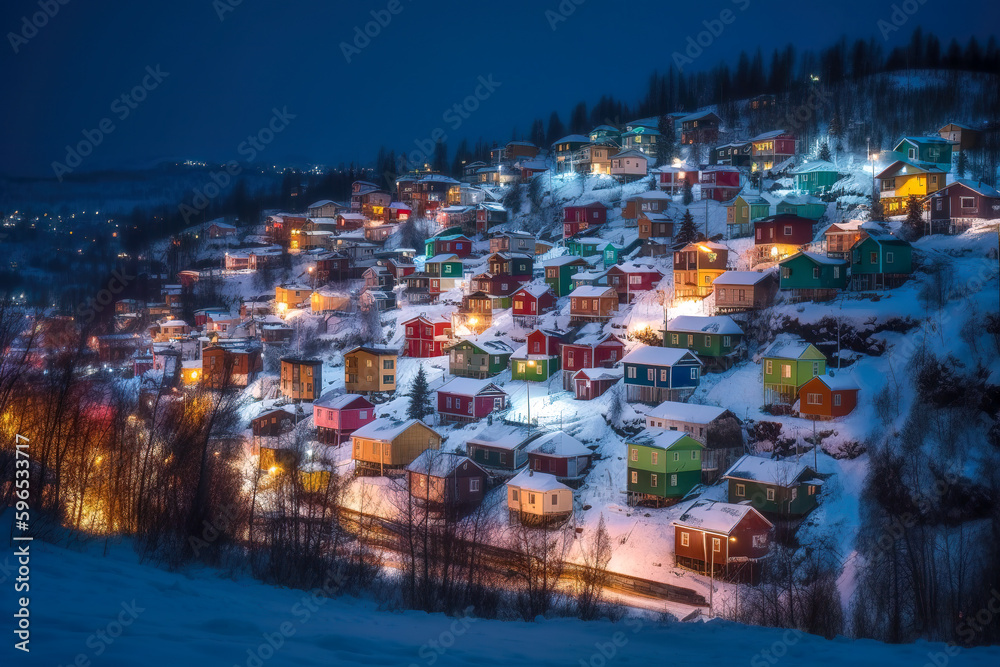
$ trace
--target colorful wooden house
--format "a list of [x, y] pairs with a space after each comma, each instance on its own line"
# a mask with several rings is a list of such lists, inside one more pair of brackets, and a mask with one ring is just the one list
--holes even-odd
[[725, 271], [713, 281], [715, 313], [730, 313], [764, 309], [772, 305], [778, 288], [778, 282], [773, 272], [733, 271]]
[[629, 261], [612, 267], [608, 270], [607, 277], [609, 286], [615, 289], [620, 303], [631, 303], [639, 293], [654, 289], [663, 278], [664, 274], [652, 264], [636, 261]]
[[[646, 125], [636, 125], [622, 133], [621, 138], [622, 147], [628, 151], [634, 151], [650, 159], [656, 159], [656, 146], [660, 138], [660, 133], [656, 127], [650, 127]], [[612, 166], [612, 175], [613, 173], [614, 166]]]
[[263, 370], [261, 351], [260, 346], [234, 349], [217, 345], [207, 346], [202, 350], [201, 379], [203, 386], [214, 389], [246, 387], [253, 382]]
[[359, 394], [348, 393], [328, 398], [323, 398], [313, 402], [313, 411], [314, 423], [317, 429], [317, 436], [321, 443], [338, 444], [347, 440], [354, 431], [375, 419], [375, 406], [366, 398]]
[[358, 298], [359, 308], [363, 311], [368, 311], [373, 310], [380, 312], [395, 309], [397, 305], [396, 293], [392, 291], [376, 290], [364, 290]]
[[413, 419], [405, 421], [401, 421], [388, 418], [378, 418], [351, 433], [352, 455], [357, 472], [380, 475], [388, 471], [399, 471], [409, 464], [427, 449], [436, 450], [440, 449], [441, 439], [439, 434], [421, 421]]
[[760, 195], [742, 194], [724, 204], [727, 211], [727, 237], [734, 238], [751, 235], [754, 222], [767, 217], [771, 214], [773, 203], [769, 198]]
[[545, 274], [545, 282], [550, 286], [557, 297], [567, 296], [572, 289], [572, 277], [578, 271], [587, 269], [591, 266], [585, 259], [571, 255], [564, 255], [542, 262]]
[[575, 158], [579, 149], [591, 141], [588, 136], [577, 134], [572, 134], [561, 138], [552, 144], [552, 155], [555, 160], [555, 169], [557, 173], [563, 173], [570, 172], [575, 170]]
[[783, 214], [768, 217], [754, 222], [755, 246], [761, 258], [769, 258], [773, 261], [778, 258], [788, 256], [798, 251], [800, 247], [810, 243], [813, 238], [813, 220], [795, 215]]
[[929, 163], [919, 163], [906, 160], [897, 160], [876, 176], [880, 198], [884, 211], [888, 215], [899, 215], [905, 213], [909, 195], [924, 198], [936, 192], [945, 186], [947, 173], [937, 166]]
[[494, 234], [490, 239], [490, 253], [519, 253], [525, 255], [531, 256], [535, 254], [535, 247], [536, 239], [534, 235], [523, 231], [505, 231]]
[[728, 369], [741, 354], [744, 331], [728, 315], [702, 316], [686, 315], [676, 317], [669, 321], [664, 336], [664, 347], [668, 348], [687, 349], [695, 353], [705, 364], [722, 369]]
[[764, 404], [780, 404], [791, 405], [795, 401], [802, 386], [811, 379], [826, 372], [826, 358], [815, 346], [782, 333], [762, 353]]
[[700, 175], [697, 168], [683, 165], [678, 166], [662, 166], [654, 168], [652, 172], [656, 175], [657, 181], [657, 185], [660, 190], [672, 195], [680, 194], [690, 185], [692, 187], [700, 182]]
[[464, 269], [462, 261], [452, 252], [438, 255], [426, 260], [424, 270], [430, 277], [430, 294], [438, 294], [456, 287], [463, 277]]
[[699, 179], [701, 194], [701, 199], [711, 199], [719, 202], [728, 201], [738, 195], [745, 183], [743, 171], [734, 166], [717, 165], [708, 167], [701, 170]]
[[750, 167], [752, 162], [752, 143], [748, 141], [735, 141], [724, 145], [716, 146], [713, 150], [712, 156], [715, 164], [739, 167]]
[[275, 287], [275, 301], [279, 310], [282, 311], [295, 308], [309, 300], [312, 290], [309, 286], [297, 284], [286, 284]]
[[298, 406], [288, 405], [282, 407], [265, 410], [251, 420], [251, 430], [255, 438], [271, 438], [280, 436], [291, 431], [300, 417], [295, 411]]
[[532, 381], [545, 381], [560, 369], [560, 350], [563, 343], [564, 333], [559, 331], [538, 328], [534, 330], [527, 335], [525, 344], [516, 350], [512, 355], [510, 361], [513, 380]]
[[523, 286], [512, 295], [512, 315], [515, 321], [521, 324], [533, 325], [541, 315], [554, 309], [556, 304], [556, 298], [550, 286], [546, 284], [533, 283]]
[[796, 154], [796, 136], [782, 129], [763, 133], [751, 139], [752, 146], [752, 159], [751, 170], [764, 172], [772, 170]]
[[666, 213], [672, 201], [672, 196], [668, 193], [657, 190], [653, 190], [629, 197], [625, 201], [622, 212], [622, 218], [629, 220], [637, 220], [641, 213]]
[[539, 437], [542, 433], [520, 426], [497, 423], [491, 424], [476, 436], [467, 440], [466, 447], [469, 457], [479, 465], [503, 471], [516, 471], [528, 463], [528, 446], [531, 441]]
[[552, 525], [563, 521], [572, 515], [574, 502], [573, 490], [561, 482], [553, 475], [545, 473], [536, 473], [532, 470], [526, 468], [507, 483], [507, 502], [510, 520], [517, 520], [527, 525]]
[[840, 178], [837, 168], [833, 163], [822, 160], [816, 160], [803, 164], [790, 172], [795, 178], [795, 190], [817, 196], [827, 193]]
[[787, 214], [795, 215], [813, 220], [818, 220], [825, 215], [827, 207], [826, 203], [814, 196], [810, 195], [792, 196], [790, 195], [783, 198], [776, 206], [776, 212], [778, 215]]
[[759, 578], [759, 565], [769, 553], [770, 539], [773, 524], [754, 508], [748, 505], [728, 503], [699, 499], [692, 502], [674, 522], [674, 564], [700, 573], [753, 581]]
[[[504, 308], [502, 302], [506, 299], [479, 290], [480, 285], [488, 284], [493, 277], [488, 274], [484, 274], [473, 279], [473, 287], [476, 291], [469, 294], [463, 295], [461, 305], [451, 313], [451, 331], [457, 333], [478, 335], [492, 326], [494, 307]], [[447, 348], [448, 342], [442, 348]]]
[[904, 160], [916, 163], [929, 163], [934, 165], [943, 172], [947, 173], [951, 171], [953, 143], [948, 139], [940, 137], [924, 137], [906, 136], [894, 147], [892, 152], [895, 159]]
[[851, 283], [854, 288], [860, 290], [896, 287], [906, 281], [912, 275], [912, 247], [909, 242], [890, 234], [880, 233], [872, 231], [854, 245], [850, 253]]
[[618, 294], [614, 288], [609, 286], [582, 286], [573, 290], [569, 295], [570, 303], [570, 323], [595, 322], [608, 322], [617, 312], [619, 301]]
[[396, 388], [397, 372], [397, 360], [398, 354], [395, 349], [366, 345], [353, 348], [344, 353], [345, 371], [345, 387], [348, 392], [353, 393], [393, 392]]
[[953, 153], [978, 147], [982, 134], [982, 132], [967, 125], [958, 123], [950, 123], [939, 129], [939, 135], [951, 143]]
[[925, 205], [929, 208], [931, 233], [957, 233], [965, 230], [976, 220], [1000, 220], [1000, 191], [980, 181], [959, 178], [924, 199]]
[[451, 339], [452, 325], [451, 319], [443, 316], [429, 317], [421, 315], [403, 323], [405, 341], [403, 354], [409, 357], [424, 358], [441, 356]]
[[707, 111], [700, 111], [680, 118], [681, 130], [681, 144], [713, 144], [718, 140], [721, 118], [713, 112]]
[[594, 143], [609, 141], [616, 143], [620, 143], [621, 134], [620, 130], [610, 125], [602, 124], [597, 126], [588, 133], [589, 140]]
[[449, 361], [449, 372], [457, 377], [464, 377], [481, 379], [495, 376], [508, 368], [513, 349], [505, 340], [496, 337], [478, 336], [462, 337], [448, 349]]
[[656, 428], [683, 432], [705, 445], [702, 455], [702, 482], [711, 483], [736, 460], [744, 453], [742, 428], [737, 417], [731, 411], [716, 406], [666, 401], [646, 413], [645, 422], [647, 428]]
[[623, 368], [618, 368], [585, 368], [575, 372], [572, 377], [572, 389], [577, 400], [591, 400], [602, 395], [623, 379]]
[[768, 517], [795, 518], [806, 515], [817, 506], [822, 480], [816, 478], [816, 473], [806, 466], [797, 462], [743, 455], [723, 476], [728, 486], [728, 499], [730, 503], [747, 504]]
[[563, 389], [572, 390], [574, 377], [579, 370], [593, 368], [609, 368], [621, 360], [624, 355], [624, 343], [615, 335], [611, 333], [604, 333], [599, 324], [594, 323], [583, 326], [573, 341], [564, 343], [561, 348], [561, 364], [563, 371]]
[[834, 298], [839, 291], [847, 287], [850, 278], [848, 271], [850, 263], [846, 260], [809, 252], [799, 252], [780, 261], [780, 289], [792, 292], [797, 299], [823, 300]]
[[563, 238], [569, 238], [582, 231], [605, 224], [607, 218], [607, 207], [602, 203], [597, 201], [584, 204], [567, 206], [563, 207]]
[[[498, 202], [481, 202], [476, 207], [476, 231], [480, 234], [485, 234], [493, 227], [508, 221], [508, 212], [504, 206]], [[523, 167], [521, 172], [524, 173]]]
[[490, 274], [509, 277], [521, 282], [530, 281], [533, 271], [533, 259], [530, 254], [498, 252], [490, 255], [487, 259]]
[[611, 156], [610, 174], [617, 180], [624, 182], [629, 182], [647, 177], [648, 172], [648, 165], [652, 158], [645, 153], [637, 149], [626, 149]]
[[857, 404], [857, 396], [860, 389], [856, 382], [846, 373], [837, 373], [837, 375], [823, 374], [809, 380], [799, 389], [799, 415], [808, 418], [827, 420], [848, 415], [853, 411]]
[[663, 243], [668, 242], [673, 238], [675, 224], [672, 218], [662, 213], [654, 213], [642, 212], [637, 220], [638, 238], [642, 240], [661, 239]]
[[826, 250], [826, 254], [830, 257], [845, 259], [849, 257], [850, 250], [856, 243], [867, 235], [864, 221], [844, 221], [829, 225], [823, 233]]
[[458, 377], [450, 380], [436, 390], [438, 416], [441, 423], [454, 422], [470, 422], [485, 418], [492, 413], [503, 410], [507, 407], [507, 394], [497, 385], [488, 379], [477, 379], [465, 377]]
[[322, 360], [291, 357], [285, 357], [280, 360], [280, 388], [283, 396], [293, 401], [312, 401], [318, 398], [322, 392]]
[[472, 251], [472, 243], [470, 239], [463, 234], [438, 234], [428, 239], [425, 243], [426, 258], [432, 258], [438, 255], [452, 254], [460, 258], [468, 257]]
[[633, 350], [621, 360], [626, 373], [624, 379], [627, 400], [631, 402], [658, 403], [667, 400], [676, 400], [693, 392], [699, 384], [703, 363], [689, 350], [648, 346], [643, 345]]
[[632, 506], [649, 503], [659, 506], [681, 500], [697, 485], [701, 483], [701, 455], [705, 445], [683, 432], [648, 428], [626, 439], [627, 463], [627, 491], [628, 503]]
[[673, 281], [675, 298], [684, 298], [688, 297], [703, 298], [711, 294], [713, 281], [726, 271], [729, 250], [727, 246], [709, 241], [697, 243], [690, 243], [673, 253]]
[[386, 266], [377, 265], [366, 268], [362, 274], [362, 278], [364, 282], [363, 289], [386, 290], [391, 290], [395, 285], [395, 279]]
[[465, 507], [478, 505], [482, 500], [485, 493], [488, 476], [485, 470], [465, 456], [456, 453], [427, 449], [407, 465], [408, 485], [410, 495], [417, 500], [432, 506]]
[[576, 438], [562, 431], [554, 431], [543, 435], [528, 444], [528, 465], [531, 470], [554, 475], [559, 481], [577, 480], [583, 477], [589, 469], [593, 452]]

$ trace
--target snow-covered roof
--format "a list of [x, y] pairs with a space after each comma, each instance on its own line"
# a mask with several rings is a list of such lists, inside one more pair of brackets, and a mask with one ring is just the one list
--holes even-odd
[[[599, 286], [581, 285], [572, 291], [569, 295], [570, 298], [585, 297], [587, 298], [617, 295], [613, 287], [605, 286]], [[611, 294], [608, 293], [610, 289]]]
[[775, 130], [762, 133], [754, 137], [750, 140], [751, 142], [762, 141], [775, 138], [782, 135], [786, 134], [786, 131], [782, 129], [783, 130]]
[[710, 115], [717, 115], [710, 111], [702, 111], [698, 112], [692, 113], [682, 117], [680, 120], [682, 123], [701, 119]]
[[694, 404], [671, 401], [665, 401], [647, 413], [648, 418], [687, 422], [707, 425], [726, 412], [725, 408], [717, 406]]
[[[628, 149], [611, 156], [611, 159], [614, 159], [626, 157], [633, 157], [642, 159], [647, 161], [651, 158], [637, 149]], [[643, 134], [651, 134], [651, 131], [647, 131]]]
[[822, 160], [816, 160], [804, 164], [791, 171], [790, 174], [801, 174], [815, 172], [837, 172], [838, 170], [835, 164], [828, 161]]
[[609, 268], [612, 269], [617, 269], [627, 274], [642, 273], [658, 273], [663, 276], [663, 272], [652, 265], [644, 262], [632, 261], [628, 261]]
[[446, 477], [454, 473], [462, 465], [471, 465], [482, 470], [477, 464], [464, 455], [431, 449], [427, 449], [420, 454], [406, 467], [406, 471], [426, 474], [432, 477]]
[[375, 420], [354, 431], [351, 436], [362, 438], [387, 441], [395, 438], [415, 424], [419, 424], [426, 426], [422, 421], [414, 419], [403, 421], [383, 417]]
[[588, 456], [592, 454], [591, 450], [574, 437], [562, 431], [554, 431], [543, 435], [529, 444], [528, 451], [534, 453], [538, 453], [550, 456], [561, 457]]
[[763, 357], [786, 359], [799, 359], [807, 350], [810, 344], [789, 334], [779, 334], [776, 339], [766, 348], [762, 354]]
[[849, 373], [838, 373], [834, 375], [827, 374], [818, 375], [814, 378], [824, 383], [830, 389], [834, 391], [849, 390], [858, 390], [859, 386]]
[[726, 271], [718, 276], [712, 284], [733, 285], [755, 285], [772, 274], [768, 272], [742, 271]]
[[543, 295], [547, 292], [551, 291], [550, 285], [543, 283], [533, 283], [522, 286], [517, 292], [523, 292], [533, 297], [537, 298]]
[[435, 263], [452, 262], [452, 261], [456, 262], [461, 261], [456, 254], [450, 253], [445, 253], [436, 255], [425, 261], [425, 264]]
[[568, 255], [562, 255], [542, 262], [542, 267], [556, 267], [565, 265], [575, 261], [585, 261], [582, 257], [566, 254]]
[[908, 142], [916, 144], [930, 144], [951, 145], [952, 142], [939, 136], [904, 136], [897, 146], [904, 142]]
[[479, 336], [464, 336], [459, 338], [455, 345], [461, 342], [466, 342], [490, 354], [497, 355], [507, 355], [512, 354], [513, 350], [512, 346], [505, 339], [498, 337], [488, 337], [481, 335]]
[[457, 377], [448, 381], [437, 389], [438, 392], [444, 392], [466, 396], [474, 396], [486, 390], [505, 393], [500, 387], [494, 384], [491, 378], [479, 379], [471, 378]]
[[438, 182], [450, 184], [460, 184], [460, 182], [453, 178], [446, 176], [434, 174], [430, 174], [419, 179], [419, 182]]
[[951, 183], [945, 186], [937, 192], [940, 193], [955, 185], [962, 185], [984, 196], [992, 198], [1000, 198], [1000, 191], [993, 187], [983, 182], [965, 178], [957, 178]]
[[723, 315], [711, 316], [681, 315], [670, 320], [667, 327], [669, 331], [727, 334], [743, 334], [744, 332], [731, 317]]
[[341, 409], [349, 405], [358, 399], [362, 399], [371, 404], [364, 396], [357, 394], [345, 394], [326, 398], [322, 398], [314, 402], [312, 406], [336, 410]]
[[538, 492], [546, 492], [564, 489], [572, 491], [569, 487], [558, 481], [555, 476], [547, 473], [537, 472], [526, 469], [507, 482], [507, 486], [522, 489], [526, 489]]
[[636, 435], [629, 438], [625, 441], [629, 444], [652, 447], [667, 450], [672, 447], [685, 437], [690, 437], [688, 433], [680, 430], [676, 431], [657, 428], [649, 428], [647, 427]]
[[700, 365], [702, 363], [688, 350], [682, 349], [643, 345], [637, 348], [623, 357], [622, 363], [633, 363], [671, 366], [681, 361], [686, 357]]
[[187, 326], [186, 322], [182, 320], [173, 320], [169, 320], [160, 324], [161, 327], [172, 327]]
[[486, 427], [476, 437], [468, 439], [468, 443], [504, 449], [513, 450], [525, 444], [533, 437], [537, 437], [538, 433], [531, 433], [524, 427], [506, 424], [494, 424]]
[[366, 216], [360, 213], [342, 212], [338, 213], [338, 217], [340, 217], [346, 220], [367, 220]]
[[803, 464], [779, 459], [770, 459], [749, 455], [744, 455], [726, 471], [723, 477], [747, 480], [782, 486], [788, 486], [795, 483], [804, 476], [811, 473], [809, 468]]
[[579, 370], [574, 377], [581, 377], [592, 380], [622, 379], [624, 372], [624, 368], [620, 367], [614, 368], [587, 368]]
[[773, 525], [749, 504], [735, 504], [699, 499], [692, 502], [684, 511], [678, 519], [674, 521], [674, 525], [680, 525], [710, 532], [723, 534], [729, 536], [747, 514], [753, 512], [770, 525]]
[[571, 134], [563, 137], [553, 142], [553, 145], [570, 142], [589, 143], [590, 141], [589, 137], [578, 134]]
[[627, 198], [626, 201], [649, 200], [655, 199], [668, 200], [672, 200], [673, 195], [661, 190], [653, 190], [640, 193]]

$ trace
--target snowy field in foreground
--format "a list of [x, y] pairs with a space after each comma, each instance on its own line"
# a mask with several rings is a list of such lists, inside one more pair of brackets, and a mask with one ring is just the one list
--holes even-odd
[[[925, 664], [1000, 665], [1000, 648], [971, 649], [949, 658], [943, 644], [886, 645], [871, 641], [826, 640], [789, 631], [748, 627], [726, 622], [660, 624], [650, 619], [630, 618], [617, 624], [560, 619], [531, 623], [457, 619], [438, 614], [379, 612], [371, 602], [340, 599], [312, 601], [307, 592], [275, 588], [247, 580], [222, 580], [214, 572], [172, 573], [138, 563], [128, 547], [112, 547], [109, 557], [77, 553], [37, 542], [32, 545], [31, 576], [31, 655], [13, 650], [10, 620], [15, 599], [9, 587], [1, 597], [6, 639], [0, 665], [81, 665], [135, 667], [139, 665], [251, 665], [594, 665], [689, 666], [725, 663], [736, 665], [867, 665], [920, 667]], [[265, 635], [281, 647], [273, 651]], [[120, 633], [119, 617], [128, 624]]]

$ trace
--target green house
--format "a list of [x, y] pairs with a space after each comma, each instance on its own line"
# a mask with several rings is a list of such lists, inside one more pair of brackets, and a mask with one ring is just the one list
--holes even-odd
[[445, 253], [433, 257], [425, 261], [425, 272], [429, 275], [437, 277], [460, 279], [463, 277], [463, 263], [455, 254]]
[[630, 505], [646, 502], [652, 502], [658, 505], [668, 501], [680, 500], [690, 492], [701, 480], [702, 451], [704, 447], [700, 442], [683, 432], [652, 428], [647, 428], [626, 441], [627, 453], [627, 493]]
[[851, 250], [851, 283], [855, 289], [872, 289], [897, 286], [906, 280], [912, 272], [912, 246], [906, 241], [890, 234], [870, 233], [867, 237], [857, 242]]
[[547, 260], [543, 262], [545, 276], [544, 281], [550, 286], [557, 297], [567, 296], [573, 289], [573, 276], [577, 271], [589, 269], [590, 264], [580, 256], [562, 255], [562, 256]]
[[931, 163], [946, 172], [950, 172], [952, 167], [952, 153], [953, 145], [951, 141], [940, 137], [922, 137], [906, 136], [894, 147], [891, 158], [897, 160], [906, 160], [913, 162]]
[[815, 346], [783, 333], [762, 354], [764, 399], [764, 404], [784, 404], [791, 405], [797, 398], [799, 389], [809, 380], [826, 372], [826, 358]]
[[543, 382], [560, 370], [560, 349], [564, 338], [563, 332], [540, 328], [534, 330], [527, 335], [525, 344], [516, 350], [510, 357], [510, 367], [513, 380]]
[[839, 179], [839, 174], [835, 165], [827, 161], [817, 160], [800, 166], [791, 172], [795, 176], [796, 190], [813, 195], [825, 194]]
[[460, 377], [467, 377], [480, 379], [494, 376], [506, 370], [513, 350], [509, 344], [502, 340], [494, 337], [464, 337], [448, 349], [449, 361], [449, 370], [451, 374]]
[[752, 224], [755, 220], [762, 219], [771, 215], [772, 201], [761, 196], [743, 194], [726, 203], [727, 213], [727, 231], [730, 238], [749, 235], [752, 230]]
[[849, 278], [848, 271], [849, 263], [845, 260], [815, 253], [800, 252], [780, 261], [780, 289], [796, 291], [797, 295], [806, 298], [829, 298], [835, 296], [837, 292], [847, 286]]
[[722, 315], [718, 316], [679, 316], [671, 319], [664, 334], [664, 347], [689, 349], [703, 359], [721, 360], [733, 357], [743, 341], [744, 332], [730, 316]]
[[823, 483], [809, 467], [795, 462], [744, 455], [722, 476], [728, 483], [728, 500], [731, 504], [748, 502], [757, 510], [767, 515], [791, 518], [804, 516], [817, 506], [819, 493]]
[[776, 214], [790, 214], [813, 220], [819, 220], [826, 212], [827, 204], [814, 196], [808, 195], [803, 196], [790, 196], [786, 197], [776, 205]]

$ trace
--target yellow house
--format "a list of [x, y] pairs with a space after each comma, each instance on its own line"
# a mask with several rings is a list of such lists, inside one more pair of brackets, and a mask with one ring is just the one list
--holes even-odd
[[283, 312], [289, 309], [297, 307], [301, 303], [310, 299], [310, 295], [312, 291], [308, 286], [302, 285], [292, 284], [279, 286], [275, 287], [275, 301], [279, 311]]
[[507, 502], [510, 518], [519, 520], [523, 523], [530, 525], [548, 524], [558, 522], [572, 515], [574, 499], [572, 489], [558, 481], [554, 475], [525, 469], [507, 483]]
[[382, 474], [386, 470], [399, 470], [410, 463], [426, 449], [440, 449], [441, 436], [435, 431], [419, 420], [413, 419], [403, 422], [383, 417], [368, 423], [354, 431], [351, 435], [352, 457], [355, 462], [356, 469], [376, 474]]
[[182, 384], [188, 386], [196, 385], [201, 381], [202, 377], [201, 371], [202, 369], [202, 360], [191, 360], [189, 361], [184, 361], [182, 366], [181, 375]]
[[879, 186], [880, 197], [886, 214], [891, 215], [901, 214], [905, 212], [908, 196], [913, 195], [922, 198], [935, 192], [945, 186], [946, 173], [936, 166], [926, 163], [915, 163], [899, 159], [876, 176]]
[[316, 313], [338, 311], [346, 312], [351, 310], [351, 301], [350, 297], [336, 292], [332, 292], [321, 289], [312, 293], [310, 298], [311, 308], [312, 312]]

